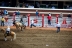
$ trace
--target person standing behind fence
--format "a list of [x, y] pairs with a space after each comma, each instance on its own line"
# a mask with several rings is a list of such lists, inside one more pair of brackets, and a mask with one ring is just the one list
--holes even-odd
[[36, 12], [36, 17], [39, 17], [39, 13], [37, 9]]
[[71, 18], [71, 14], [70, 13], [66, 16], [69, 18]]
[[48, 18], [48, 24], [51, 25], [51, 14], [48, 14], [47, 20]]
[[56, 25], [57, 31], [57, 33], [60, 32], [61, 23], [60, 25], [59, 21]]
[[8, 22], [8, 17], [6, 16], [4, 17], [5, 21], [5, 22], [6, 27], [9, 23]]
[[5, 26], [4, 25], [5, 20], [3, 16], [1, 19], [1, 26]]

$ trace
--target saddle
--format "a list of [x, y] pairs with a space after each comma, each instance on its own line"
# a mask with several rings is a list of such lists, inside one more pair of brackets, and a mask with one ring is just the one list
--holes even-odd
[[6, 31], [7, 36], [11, 35], [10, 34], [10, 32], [8, 31]]

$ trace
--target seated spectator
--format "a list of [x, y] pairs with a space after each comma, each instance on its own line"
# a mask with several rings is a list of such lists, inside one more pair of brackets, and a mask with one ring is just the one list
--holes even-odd
[[26, 2], [25, 7], [28, 8], [29, 4], [27, 3]]
[[70, 9], [72, 9], [72, 6], [70, 6]]
[[54, 5], [53, 7], [52, 5], [52, 9], [55, 9]]
[[70, 9], [69, 5], [67, 5], [66, 9]]
[[40, 8], [40, 4], [41, 3], [37, 2], [36, 3], [37, 8]]
[[59, 16], [61, 19], [63, 16], [63, 14], [61, 12]]
[[3, 7], [5, 6], [5, 2], [3, 0], [1, 3], [2, 8]]
[[32, 5], [32, 8], [34, 8], [34, 5]]
[[69, 19], [71, 16], [70, 12], [67, 16]]
[[16, 13], [16, 15], [20, 16], [18, 15], [20, 15], [19, 9]]
[[34, 8], [34, 6], [33, 5], [29, 5], [28, 8]]
[[46, 8], [48, 8], [48, 5], [46, 3]]

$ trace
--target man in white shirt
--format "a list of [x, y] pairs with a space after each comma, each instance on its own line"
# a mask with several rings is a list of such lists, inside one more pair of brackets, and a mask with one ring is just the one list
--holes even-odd
[[34, 25], [34, 21], [32, 19], [31, 22], [30, 28], [32, 28], [32, 26], [37, 27]]
[[57, 33], [60, 32], [61, 23], [60, 25], [59, 21], [56, 25], [57, 29]]
[[8, 26], [6, 30], [7, 35], [9, 35], [10, 31], [10, 26]]

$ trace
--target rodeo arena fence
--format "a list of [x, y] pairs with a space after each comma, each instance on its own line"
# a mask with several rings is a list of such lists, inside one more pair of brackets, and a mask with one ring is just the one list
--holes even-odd
[[[33, 20], [35, 25], [38, 27], [56, 27], [56, 23], [59, 22], [60, 22], [62, 28], [71, 28], [72, 26], [72, 16], [71, 18], [65, 17], [59, 18], [59, 16], [58, 18], [59, 14], [56, 14], [56, 16], [52, 16], [51, 21], [51, 25], [48, 25], [48, 20], [47, 15], [46, 17], [44, 13], [41, 14], [40, 12], [41, 15], [39, 17], [33, 16], [29, 13], [27, 13], [26, 17], [23, 17], [23, 22], [24, 20], [25, 25], [29, 27], [31, 24], [31, 20]], [[8, 16], [10, 15], [5, 16], [7, 15], [4, 16], [6, 21], [5, 24], [5, 26], [9, 26], [7, 25], [12, 26], [13, 26], [13, 22], [14, 18], [16, 21], [20, 21], [20, 19], [22, 16], [23, 15], [16, 16], [14, 13], [13, 16]], [[3, 8], [5, 8], [4, 6]], [[1, 19], [1, 15], [0, 17]], [[2, 7], [1, 6], [1, 8], [2, 8]], [[9, 7], [9, 9], [10, 9], [10, 8]], [[14, 9], [14, 8], [13, 7], [13, 9]], [[20, 7], [20, 9], [21, 9], [21, 8]], [[58, 10], [58, 9], [57, 8], [57, 10]], [[47, 14], [48, 14], [48, 13], [47, 12]], [[51, 12], [51, 14], [52, 14], [52, 13]]]

